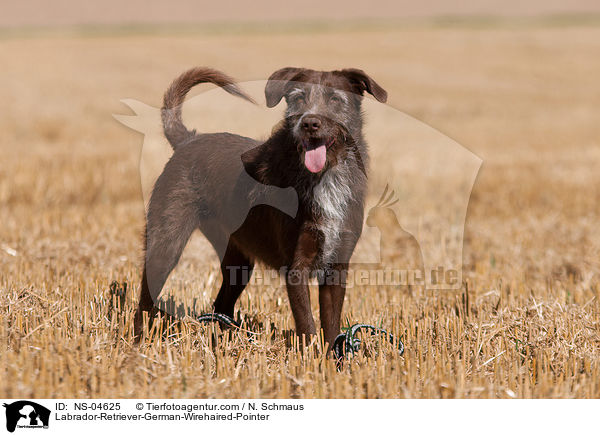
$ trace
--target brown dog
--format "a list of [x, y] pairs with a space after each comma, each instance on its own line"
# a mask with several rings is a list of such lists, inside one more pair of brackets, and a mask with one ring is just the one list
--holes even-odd
[[188, 91], [198, 83], [210, 82], [222, 87], [228, 92], [251, 101], [226, 75], [212, 69], [198, 68], [186, 72], [174, 81], [165, 95], [162, 113], [164, 132], [175, 151], [155, 184], [147, 214], [145, 259], [139, 306], [135, 318], [134, 333], [139, 337], [142, 331], [143, 312], [155, 312], [154, 304], [169, 274], [175, 266], [192, 232], [199, 227], [220, 256], [223, 281], [214, 305], [215, 312], [233, 316], [235, 303], [246, 285], [255, 262], [259, 261], [286, 274], [287, 290], [298, 335], [313, 335], [316, 331], [310, 305], [308, 280], [316, 274], [320, 280], [319, 290], [320, 318], [325, 340], [331, 345], [339, 332], [348, 263], [362, 230], [367, 180], [367, 148], [362, 135], [361, 99], [365, 91], [381, 102], [386, 102], [387, 93], [363, 71], [355, 69], [323, 72], [300, 68], [284, 68], [272, 74], [265, 88], [267, 107], [275, 107], [283, 97], [287, 103], [286, 118], [266, 142], [261, 143], [248, 138], [226, 133], [200, 134], [188, 130], [182, 123], [180, 107]]

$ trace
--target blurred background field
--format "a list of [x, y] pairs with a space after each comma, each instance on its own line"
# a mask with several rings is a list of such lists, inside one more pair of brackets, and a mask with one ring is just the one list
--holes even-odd
[[[1, 109], [0, 124], [0, 321], [1, 371], [0, 396], [7, 397], [551, 397], [600, 397], [599, 207], [600, 195], [600, 18], [594, 2], [580, 2], [567, 10], [550, 1], [524, 11], [515, 4], [452, 12], [448, 7], [401, 11], [383, 2], [379, 10], [330, 9], [298, 18], [275, 6], [265, 15], [238, 8], [207, 12], [184, 2], [170, 20], [157, 9], [121, 11], [109, 4], [84, 13], [70, 2], [61, 2], [54, 12], [23, 14], [15, 3], [0, 20]], [[193, 65], [207, 65], [225, 71], [241, 81], [264, 80], [273, 70], [290, 65], [324, 69], [359, 67], [370, 73], [389, 92], [389, 105], [430, 126], [478, 155], [483, 161], [470, 201], [465, 228], [463, 289], [440, 292], [358, 285], [347, 292], [344, 319], [385, 325], [404, 338], [407, 351], [401, 358], [388, 348], [370, 360], [358, 357], [341, 371], [315, 350], [302, 354], [286, 344], [282, 332], [294, 327], [284, 288], [254, 285], [240, 298], [239, 309], [255, 323], [259, 338], [250, 343], [241, 335], [223, 336], [215, 343], [209, 330], [188, 320], [178, 330], [133, 347], [129, 326], [139, 285], [144, 206], [138, 168], [143, 136], [117, 122], [111, 114], [131, 114], [119, 100], [132, 98], [158, 108], [167, 85], [178, 73]], [[184, 303], [198, 297], [207, 310], [220, 278], [216, 268], [202, 262], [207, 254], [191, 243], [167, 288]], [[112, 307], [109, 284], [114, 280], [129, 283], [121, 316]], [[389, 228], [396, 263], [405, 262], [402, 238]], [[368, 137], [373, 153], [383, 158], [396, 152], [379, 146], [376, 131]], [[194, 118], [192, 110], [185, 121], [200, 131], [211, 119]], [[318, 316], [317, 298], [313, 288], [314, 314]]]

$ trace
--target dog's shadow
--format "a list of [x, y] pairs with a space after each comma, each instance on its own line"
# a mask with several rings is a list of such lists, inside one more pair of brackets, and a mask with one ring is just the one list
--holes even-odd
[[[248, 342], [256, 341], [261, 336], [271, 342], [283, 341], [287, 348], [293, 349], [298, 347], [299, 340], [293, 329], [280, 330], [273, 322], [266, 322], [261, 316], [246, 313], [242, 315], [238, 312], [235, 321], [241, 326], [235, 327], [216, 322], [209, 323], [196, 321], [200, 316], [210, 311], [199, 312], [192, 307], [203, 306], [203, 301], [193, 298], [188, 305], [170, 295], [157, 301], [155, 308], [151, 316], [144, 334], [149, 341], [160, 335], [164, 339], [172, 338], [182, 334], [191, 325], [204, 327], [200, 329], [196, 327], [198, 333], [212, 332], [212, 342], [215, 346], [226, 334], [230, 340], [238, 333], [242, 333], [246, 335]], [[127, 303], [127, 292], [130, 287], [127, 282], [121, 282], [113, 281], [109, 287], [109, 297], [108, 318], [111, 319], [115, 316], [123, 316], [124, 308]]]

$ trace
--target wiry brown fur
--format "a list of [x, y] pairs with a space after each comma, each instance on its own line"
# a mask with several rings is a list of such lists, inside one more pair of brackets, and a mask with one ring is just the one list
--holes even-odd
[[[249, 276], [256, 260], [277, 269], [286, 268], [287, 289], [298, 335], [309, 335], [317, 333], [309, 301], [308, 278], [315, 273], [321, 277], [319, 296], [321, 323], [326, 341], [331, 344], [338, 333], [345, 290], [343, 277], [362, 228], [367, 181], [367, 148], [362, 136], [361, 97], [365, 91], [385, 102], [386, 92], [363, 72], [355, 69], [322, 72], [299, 68], [283, 68], [271, 76], [265, 89], [267, 105], [273, 108], [284, 96], [288, 104], [285, 121], [264, 143], [229, 133], [199, 134], [188, 130], [181, 121], [180, 106], [190, 88], [196, 84], [207, 81], [223, 86], [228, 92], [251, 101], [227, 76], [212, 69], [194, 68], [175, 80], [165, 95], [163, 118], [165, 134], [176, 150], [155, 184], [149, 206], [146, 231], [146, 251], [140, 301], [135, 320], [135, 333], [141, 335], [142, 312], [151, 311], [168, 275], [176, 264], [192, 231], [199, 227], [220, 255], [223, 281], [214, 305], [214, 311], [233, 316], [235, 303], [245, 286], [241, 270]], [[297, 210], [294, 216], [255, 198], [263, 198], [274, 188], [293, 188], [297, 194]], [[312, 173], [304, 166], [305, 152], [327, 143], [326, 164], [318, 173]], [[238, 223], [235, 211], [241, 209], [249, 211]]]

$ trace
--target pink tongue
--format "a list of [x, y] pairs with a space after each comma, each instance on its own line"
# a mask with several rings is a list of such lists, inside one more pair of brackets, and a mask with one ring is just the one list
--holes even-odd
[[325, 164], [326, 160], [326, 145], [323, 145], [316, 148], [305, 152], [305, 158], [304, 163], [308, 170], [314, 173], [320, 172], [323, 168]]

